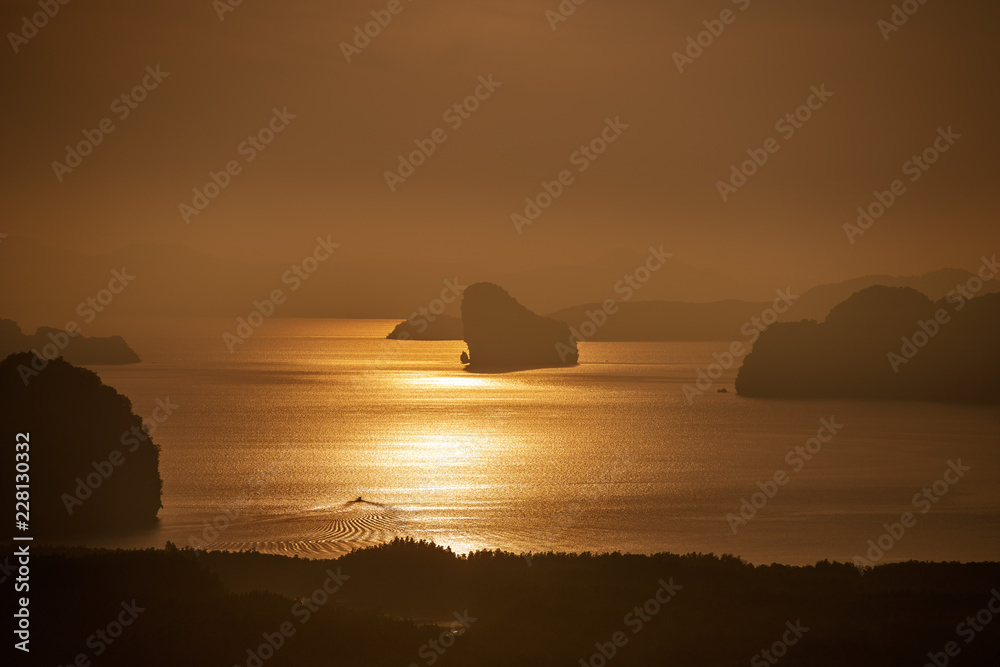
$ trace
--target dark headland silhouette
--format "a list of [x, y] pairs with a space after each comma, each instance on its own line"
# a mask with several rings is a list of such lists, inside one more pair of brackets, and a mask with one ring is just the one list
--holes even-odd
[[78, 331], [72, 333], [49, 327], [39, 327], [34, 334], [29, 336], [23, 332], [15, 321], [7, 319], [0, 319], [0, 359], [15, 353], [34, 351], [46, 358], [54, 358], [59, 355], [71, 364], [126, 364], [139, 363], [141, 359], [120, 336], [106, 337], [87, 337], [80, 335]]
[[409, 320], [405, 320], [396, 326], [391, 333], [385, 337], [389, 339], [406, 340], [441, 341], [450, 340], [464, 340], [462, 322], [461, 318], [445, 315], [438, 315], [432, 320], [420, 318], [418, 324], [411, 323]]
[[[29, 433], [30, 491], [30, 527], [33, 535], [59, 536], [125, 530], [152, 524], [161, 506], [161, 480], [158, 469], [159, 452], [127, 398], [102, 382], [95, 372], [74, 366], [60, 358], [41, 364], [32, 353], [18, 353], [0, 362], [0, 393], [4, 401], [0, 415], [0, 433], [6, 443], [14, 443], [17, 433]], [[0, 475], [14, 484], [15, 460], [13, 444], [9, 456], [0, 457]]]
[[464, 290], [461, 308], [464, 337], [469, 349], [467, 357], [470, 370], [527, 367], [547, 367], [573, 365], [579, 361], [576, 341], [572, 338], [569, 326], [563, 322], [537, 315], [519, 303], [500, 286], [490, 283], [475, 283]]
[[876, 286], [862, 290], [832, 309], [822, 324], [812, 320], [774, 324], [762, 333], [737, 374], [736, 389], [740, 395], [762, 397], [837, 397], [929, 400], [986, 403], [1000, 402], [1000, 294], [989, 294], [968, 300], [954, 297], [935, 302], [913, 288]]

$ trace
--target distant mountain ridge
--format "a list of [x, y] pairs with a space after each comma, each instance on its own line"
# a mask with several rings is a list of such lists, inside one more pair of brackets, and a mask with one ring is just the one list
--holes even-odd
[[[973, 272], [955, 269], [944, 269], [924, 276], [904, 277], [873, 275], [833, 284], [817, 286], [797, 295], [791, 290], [776, 290], [777, 294], [794, 296], [793, 303], [783, 308], [780, 302], [784, 297], [770, 301], [752, 301], [730, 300], [703, 303], [659, 301], [637, 301], [618, 304], [616, 312], [608, 317], [588, 340], [599, 342], [624, 341], [728, 341], [752, 339], [771, 322], [809, 320], [822, 322], [836, 305], [847, 300], [855, 293], [877, 285], [912, 288], [936, 302], [975, 276]], [[427, 334], [405, 321], [388, 337], [396, 337], [405, 330], [413, 340], [461, 339], [460, 327], [441, 325], [427, 328]], [[591, 314], [601, 312], [602, 304], [594, 302], [557, 310], [548, 316], [578, 328], [591, 319]], [[1000, 281], [991, 281], [984, 284], [981, 294], [1000, 292]]]
[[[258, 263], [215, 257], [178, 244], [138, 244], [96, 257], [58, 248], [14, 235], [3, 242], [4, 261], [0, 263], [0, 279], [9, 284], [22, 284], [21, 275], [36, 276], [25, 289], [4, 291], [0, 296], [0, 311], [19, 321], [63, 321], [72, 316], [80, 301], [101, 287], [111, 270], [126, 267], [137, 279], [109, 307], [118, 316], [245, 316], [255, 300], [265, 298], [274, 288], [283, 288], [281, 277], [292, 263]], [[275, 314], [282, 317], [403, 318], [432, 302], [441, 292], [445, 281], [497, 283], [519, 295], [520, 302], [535, 312], [546, 313], [574, 304], [610, 298], [614, 283], [643, 263], [645, 255], [637, 251], [615, 251], [598, 260], [529, 271], [500, 271], [468, 262], [401, 261], [351, 258], [347, 245], [335, 257], [321, 266]], [[736, 297], [751, 300], [766, 297], [766, 292], [744, 285], [715, 271], [693, 267], [674, 259], [646, 285], [638, 299], [708, 302]], [[303, 239], [303, 257], [309, 252], [313, 239]], [[458, 303], [450, 306], [446, 314], [458, 317]], [[72, 282], [56, 277], [73, 274]]]
[[[960, 269], [947, 268], [919, 276], [903, 276], [869, 275], [842, 282], [820, 285], [804, 291], [794, 310], [784, 319], [789, 320], [806, 319], [824, 320], [833, 307], [849, 298], [852, 294], [875, 285], [890, 287], [908, 287], [920, 292], [933, 301], [938, 301], [959, 285], [965, 283], [976, 275], [972, 272]], [[1000, 292], [1000, 281], [990, 281], [985, 284], [981, 294]]]
[[[259, 263], [216, 257], [179, 244], [138, 244], [96, 257], [12, 235], [3, 242], [4, 261], [0, 263], [0, 279], [11, 285], [24, 285], [23, 275], [33, 276], [25, 288], [0, 292], [0, 311], [17, 321], [63, 322], [72, 317], [81, 302], [106, 284], [110, 272], [125, 267], [137, 278], [107, 308], [117, 316], [246, 317], [256, 299], [264, 299], [274, 288], [288, 288], [280, 279], [291, 263]], [[448, 282], [494, 282], [517, 294], [524, 305], [537, 313], [562, 313], [613, 298], [613, 284], [642, 263], [643, 253], [626, 250], [613, 251], [597, 261], [527, 271], [503, 272], [466, 262], [397, 261], [352, 259], [347, 245], [336, 256], [321, 266], [274, 314], [278, 317], [402, 318], [434, 301]], [[660, 270], [627, 308], [648, 317], [643, 303], [696, 304], [734, 303], [730, 318], [738, 321], [752, 308], [736, 303], [764, 305], [779, 285], [767, 288], [746, 285], [715, 271], [689, 266], [675, 258]], [[971, 272], [947, 268], [921, 277], [866, 276], [835, 284], [816, 286], [801, 292], [802, 299], [785, 319], [822, 318], [833, 306], [860, 289], [876, 284], [912, 287], [933, 296]], [[314, 239], [303, 239], [302, 253], [307, 256]], [[457, 318], [459, 309], [455, 302], [444, 313]], [[73, 274], [72, 282], [56, 277]], [[1000, 290], [1000, 284], [988, 286], [988, 291]]]

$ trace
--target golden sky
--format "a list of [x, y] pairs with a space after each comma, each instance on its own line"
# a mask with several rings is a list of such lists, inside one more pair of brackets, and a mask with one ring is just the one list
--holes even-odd
[[[946, 266], [972, 268], [997, 249], [996, 164], [998, 152], [996, 3], [927, 1], [886, 39], [878, 23], [894, 11], [888, 2], [590, 0], [556, 23], [559, 2], [441, 0], [244, 2], [222, 13], [221, 1], [77, 1], [65, 5], [26, 41], [9, 36], [24, 31], [22, 17], [40, 11], [36, 2], [3, 2], [0, 23], [7, 37], [0, 63], [3, 79], [3, 218], [0, 231], [95, 254], [145, 242], [185, 244], [218, 255], [272, 262], [294, 256], [317, 235], [333, 233], [348, 257], [467, 260], [510, 270], [589, 260], [608, 252], [664, 244], [682, 261], [751, 280], [773, 275], [821, 282], [870, 273], [920, 273]], [[853, 245], [842, 228], [896, 179], [905, 179], [906, 193]], [[738, 191], [722, 201], [717, 183], [771, 137], [780, 147]], [[233, 159], [240, 168], [226, 188], [188, 225], [178, 208]], [[573, 178], [549, 209], [519, 234], [510, 218], [567, 169]], [[392, 192], [384, 173], [440, 127], [447, 139]], [[950, 126], [960, 137], [915, 183], [903, 174], [904, 164]], [[116, 126], [73, 171], [57, 177], [52, 165], [107, 117]], [[342, 44], [389, 5], [400, 11], [348, 63]], [[775, 124], [809, 99], [813, 85], [833, 93], [789, 138]], [[295, 116], [251, 162], [243, 142], [270, 123], [276, 108]], [[583, 172], [577, 151], [607, 128], [607, 118], [628, 126]], [[680, 73], [675, 55], [707, 26], [724, 29]], [[121, 98], [158, 66], [166, 75], [125, 118]], [[458, 128], [444, 112], [478, 90], [483, 98]], [[486, 95], [479, 78], [499, 84]]]

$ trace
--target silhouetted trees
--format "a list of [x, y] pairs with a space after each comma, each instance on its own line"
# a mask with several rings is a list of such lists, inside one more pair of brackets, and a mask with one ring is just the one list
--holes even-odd
[[[100, 657], [101, 666], [242, 665], [286, 621], [295, 630], [267, 660], [252, 665], [308, 667], [326, 665], [431, 665], [484, 667], [580, 665], [603, 647], [616, 649], [611, 665], [727, 666], [745, 664], [784, 635], [788, 622], [808, 629], [779, 664], [825, 667], [920, 665], [951, 641], [961, 647], [956, 665], [992, 665], [1000, 658], [1000, 635], [988, 622], [972, 637], [957, 632], [960, 623], [977, 616], [996, 597], [1000, 563], [905, 563], [881, 565], [861, 575], [853, 565], [822, 561], [813, 566], [754, 566], [734, 557], [699, 554], [535, 554], [530, 557], [499, 551], [479, 551], [463, 557], [431, 543], [403, 539], [331, 560], [309, 560], [253, 553], [195, 552], [189, 549], [117, 551], [60, 550], [34, 556], [37, 659], [40, 664], [67, 664], [86, 647], [86, 638], [115, 618], [124, 600], [145, 610]], [[292, 610], [314, 594], [332, 569], [349, 577], [340, 589], [306, 616]], [[476, 620], [444, 648], [439, 639], [456, 613]], [[668, 604], [651, 604], [663, 581], [680, 587]], [[620, 631], [628, 641], [617, 648], [608, 643]], [[421, 626], [405, 618], [423, 618]]]

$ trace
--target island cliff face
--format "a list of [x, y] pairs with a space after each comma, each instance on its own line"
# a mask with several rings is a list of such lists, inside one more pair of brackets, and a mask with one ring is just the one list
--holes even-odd
[[570, 328], [566, 323], [537, 315], [520, 304], [501, 287], [490, 283], [477, 283], [465, 289], [462, 304], [462, 321], [465, 340], [469, 349], [469, 361], [471, 369], [510, 367], [545, 367], [573, 365], [579, 361], [576, 341], [571, 338]]
[[0, 358], [4, 358], [13, 353], [35, 351], [41, 356], [54, 359], [59, 356], [74, 364], [126, 364], [139, 363], [141, 359], [120, 336], [98, 338], [81, 336], [78, 331], [72, 333], [49, 327], [39, 327], [32, 336], [25, 335], [15, 321], [0, 318]]
[[[0, 437], [10, 444], [10, 456], [0, 457], [0, 475], [14, 483], [16, 473], [24, 473], [24, 467], [16, 468], [14, 442], [25, 443], [18, 451], [27, 453], [16, 461], [27, 462], [30, 475], [30, 526], [33, 534], [41, 536], [80, 535], [141, 527], [155, 521], [161, 502], [161, 480], [158, 470], [159, 452], [127, 398], [108, 386], [92, 371], [73, 366], [59, 357], [42, 365], [32, 353], [11, 354], [0, 363]], [[23, 370], [41, 367], [38, 371], [25, 376]], [[12, 501], [6, 511], [12, 516], [15, 507]], [[12, 526], [15, 517], [8, 516]]]
[[909, 399], [991, 403], [1000, 402], [1000, 347], [1000, 294], [990, 294], [969, 300], [952, 298], [935, 303], [914, 289], [876, 286], [859, 291], [833, 309], [823, 323], [808, 321], [774, 324], [762, 333], [735, 378], [737, 392], [744, 396], [773, 397], [827, 397]]

